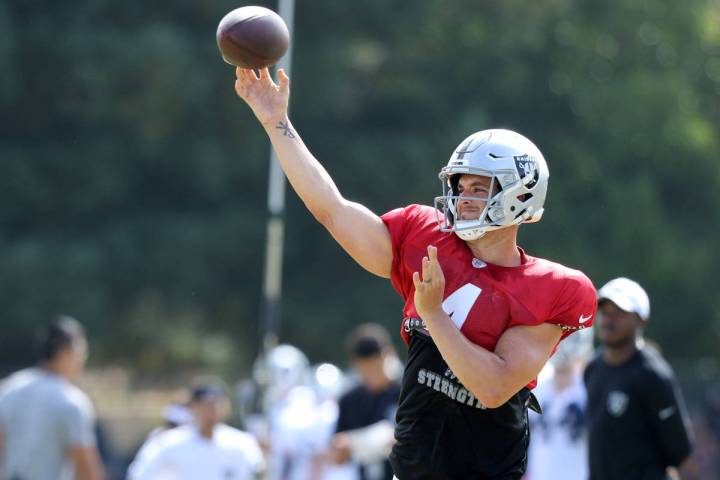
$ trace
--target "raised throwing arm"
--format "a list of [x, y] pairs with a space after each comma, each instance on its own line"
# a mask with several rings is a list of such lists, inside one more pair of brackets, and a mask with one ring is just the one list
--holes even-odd
[[287, 112], [290, 81], [282, 69], [278, 70], [278, 85], [274, 82], [267, 69], [260, 70], [259, 77], [253, 70], [237, 68], [235, 87], [236, 92], [250, 107], [266, 131], [276, 152], [283, 170], [293, 188], [316, 219], [323, 225], [350, 256], [368, 271], [382, 277], [389, 278], [392, 264], [392, 246], [389, 232], [380, 218], [364, 206], [347, 200], [341, 194], [329, 174], [307, 148], [289, 120]]

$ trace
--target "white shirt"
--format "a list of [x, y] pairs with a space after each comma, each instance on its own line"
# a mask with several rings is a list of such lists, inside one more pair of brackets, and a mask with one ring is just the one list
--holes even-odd
[[556, 391], [553, 375], [540, 376], [538, 385], [534, 392], [539, 401], [543, 411], [542, 416], [531, 412], [531, 436], [527, 480], [576, 480], [589, 478], [588, 463], [586, 417], [587, 396], [581, 376], [578, 372], [572, 380], [571, 385], [561, 391]]
[[[138, 477], [138, 472], [143, 472], [146, 468], [147, 463], [154, 458], [157, 452], [161, 450], [164, 444], [164, 438], [168, 436], [164, 434], [171, 430], [162, 427], [158, 427], [149, 433], [145, 441], [138, 450], [132, 462], [129, 466], [127, 472], [127, 480], [136, 480]], [[171, 441], [173, 436], [169, 436]]]
[[351, 464], [339, 465], [319, 462], [319, 457], [330, 445], [330, 441], [334, 433], [338, 415], [338, 404], [331, 400], [319, 402], [317, 397], [309, 387], [300, 386], [293, 389], [283, 403], [279, 404], [270, 414], [270, 448], [268, 464], [267, 480], [358, 480], [357, 467]]
[[133, 472], [133, 479], [140, 480], [251, 480], [263, 469], [264, 463], [262, 453], [255, 439], [247, 433], [220, 423], [215, 428], [211, 439], [202, 437], [195, 426], [181, 426], [160, 434], [153, 439], [154, 451], [151, 456]]

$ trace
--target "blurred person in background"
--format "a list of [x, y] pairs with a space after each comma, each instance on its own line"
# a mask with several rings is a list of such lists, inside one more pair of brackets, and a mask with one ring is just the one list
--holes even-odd
[[661, 480], [678, 477], [676, 468], [690, 455], [691, 447], [687, 416], [682, 398], [672, 370], [657, 350], [643, 342], [642, 333], [650, 316], [650, 302], [647, 294], [639, 284], [626, 278], [617, 278], [607, 283], [598, 292], [597, 336], [602, 346], [587, 367], [584, 374], [588, 397], [589, 445], [590, 480]]
[[341, 370], [332, 364], [324, 363], [314, 369], [312, 383], [318, 396], [316, 411], [316, 448], [314, 452], [313, 463], [310, 478], [312, 480], [358, 480], [358, 474], [356, 466], [350, 463], [337, 464], [328, 454], [336, 429], [339, 416], [339, 399], [346, 389], [347, 385], [347, 379]]
[[87, 357], [87, 343], [83, 328], [77, 320], [66, 316], [60, 316], [46, 328], [40, 340], [40, 360], [37, 368], [20, 371], [8, 378], [0, 389], [0, 423], [1, 447], [0, 478], [11, 480], [101, 480], [104, 476], [104, 471], [96, 445], [94, 409], [87, 395], [74, 384], [82, 375]]
[[156, 451], [162, 446], [164, 436], [161, 434], [178, 427], [192, 423], [192, 413], [186, 403], [173, 403], [168, 405], [164, 408], [162, 413], [163, 419], [163, 425], [157, 427], [150, 432], [138, 451], [132, 463], [128, 468], [127, 475], [128, 479], [134, 479], [137, 471], [142, 471], [146, 462], [150, 460], [154, 456]]
[[358, 327], [352, 332], [348, 340], [348, 350], [351, 367], [359, 376], [359, 384], [340, 397], [339, 414], [336, 429], [337, 433], [332, 441], [330, 456], [337, 464], [352, 462], [356, 465], [359, 480], [390, 480], [393, 476], [392, 468], [387, 458], [395, 441], [394, 436], [395, 415], [397, 410], [401, 386], [398, 380], [402, 372], [402, 366], [391, 344], [390, 336], [386, 329], [377, 324], [366, 324]]
[[588, 478], [587, 454], [587, 433], [586, 416], [587, 398], [582, 374], [593, 347], [593, 328], [588, 328], [577, 332], [560, 345], [557, 351], [538, 377], [538, 384], [534, 392], [541, 406], [542, 414], [530, 413], [531, 434], [527, 480], [583, 480]]
[[258, 478], [264, 468], [264, 460], [260, 447], [252, 435], [224, 424], [230, 412], [230, 404], [225, 392], [225, 386], [220, 380], [212, 378], [199, 381], [192, 387], [189, 404], [193, 420], [191, 424], [178, 427], [159, 434], [155, 441], [159, 442], [151, 455], [133, 470], [131, 480], [155, 480], [161, 478], [165, 480], [249, 480]]
[[285, 400], [273, 413], [271, 420], [268, 480], [356, 480], [351, 469], [344, 466], [338, 466], [328, 461], [324, 454], [328, 447], [338, 419], [338, 409], [337, 400], [341, 392], [343, 381], [342, 372], [334, 365], [326, 363], [309, 368], [305, 383], [291, 388]]
[[255, 402], [260, 409], [245, 419], [250, 431], [257, 437], [267, 456], [267, 480], [306, 479], [311, 467], [313, 444], [305, 436], [313, 424], [315, 396], [309, 385], [311, 371], [308, 358], [299, 348], [288, 344], [281, 344], [270, 349], [263, 358], [259, 359], [254, 368], [255, 395], [259, 397]]
[[282, 344], [271, 349], [254, 367], [254, 382], [242, 382], [239, 392], [240, 400], [246, 407], [245, 421], [266, 451], [268, 464], [266, 480], [356, 480], [348, 477], [345, 470], [327, 462], [323, 455], [335, 430], [338, 414], [337, 399], [341, 392], [343, 383], [343, 373], [334, 365], [326, 363], [311, 367], [305, 354], [295, 346]]

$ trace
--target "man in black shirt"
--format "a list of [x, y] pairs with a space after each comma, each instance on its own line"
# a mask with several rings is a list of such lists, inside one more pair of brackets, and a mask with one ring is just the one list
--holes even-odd
[[336, 429], [337, 433], [333, 440], [332, 456], [337, 463], [344, 463], [352, 459], [358, 464], [360, 480], [391, 480], [393, 475], [387, 457], [394, 442], [394, 419], [397, 408], [401, 385], [396, 380], [403, 369], [391, 345], [389, 333], [381, 325], [367, 324], [359, 327], [350, 335], [348, 346], [350, 362], [360, 378], [360, 384], [343, 395], [339, 402], [339, 416]]
[[642, 330], [650, 315], [649, 297], [638, 283], [625, 278], [611, 280], [598, 291], [597, 335], [603, 346], [585, 370], [585, 382], [588, 392], [590, 480], [665, 480], [676, 474], [675, 468], [687, 458], [691, 450], [684, 405], [671, 368], [656, 349], [643, 345]]

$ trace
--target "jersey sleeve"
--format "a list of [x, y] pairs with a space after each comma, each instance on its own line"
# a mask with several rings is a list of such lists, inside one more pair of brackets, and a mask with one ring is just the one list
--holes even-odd
[[72, 402], [67, 404], [63, 410], [62, 414], [58, 417], [61, 423], [61, 430], [65, 444], [71, 447], [85, 447], [94, 446], [96, 442], [94, 429], [95, 417], [92, 405], [88, 399], [77, 395]]
[[691, 442], [686, 411], [681, 394], [671, 373], [666, 375], [650, 371], [644, 380], [645, 385], [643, 389], [646, 395], [645, 402], [646, 412], [649, 423], [655, 434], [654, 436], [666, 462], [671, 466], [679, 466], [689, 455], [691, 451]]
[[158, 432], [151, 432], [150, 435], [141, 446], [132, 462], [129, 466], [127, 472], [127, 480], [136, 480], [140, 478], [140, 474], [145, 471], [145, 466], [161, 449], [161, 445], [163, 441], [163, 437], [169, 433], [165, 431], [160, 431]]
[[547, 323], [559, 325], [563, 331], [562, 340], [574, 331], [592, 326], [597, 308], [597, 294], [592, 282], [581, 272], [573, 270], [567, 274], [564, 286], [555, 302]]
[[159, 478], [164, 478], [163, 474], [167, 463], [167, 449], [163, 449], [161, 448], [153, 455], [144, 459], [132, 469], [132, 475], [128, 474], [128, 480], [153, 480]]
[[418, 209], [419, 205], [411, 205], [406, 207], [394, 209], [381, 216], [382, 221], [384, 222], [391, 236], [393, 257], [391, 272], [391, 282], [396, 291], [405, 299], [411, 290], [412, 279], [403, 274], [403, 245], [405, 241], [413, 219]]

